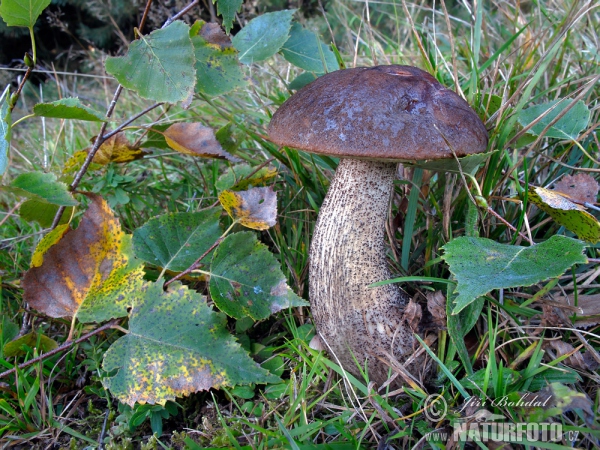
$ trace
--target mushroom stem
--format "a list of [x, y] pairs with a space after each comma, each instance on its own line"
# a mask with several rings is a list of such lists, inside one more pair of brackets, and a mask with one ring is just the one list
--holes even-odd
[[367, 358], [369, 379], [381, 384], [388, 378], [389, 366], [379, 359], [389, 360], [387, 354], [392, 354], [402, 363], [413, 351], [414, 337], [403, 319], [403, 312], [409, 298], [396, 284], [390, 284], [370, 289], [369, 284], [392, 278], [387, 264], [384, 237], [390, 199], [393, 192], [397, 163], [349, 159], [342, 159], [320, 211], [316, 225], [310, 250], [310, 302], [317, 331], [337, 360], [349, 372], [359, 375], [356, 361], [363, 367]]

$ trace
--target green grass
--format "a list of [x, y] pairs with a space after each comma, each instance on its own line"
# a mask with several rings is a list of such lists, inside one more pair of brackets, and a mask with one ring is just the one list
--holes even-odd
[[[565, 430], [578, 431], [577, 440], [556, 442], [567, 447], [598, 448], [600, 436], [596, 415], [600, 399], [598, 374], [591, 365], [582, 367], [546, 343], [555, 338], [593, 361], [600, 344], [597, 327], [558, 329], [552, 322], [551, 308], [531, 299], [544, 289], [543, 285], [492, 292], [478, 306], [482, 312], [465, 338], [467, 353], [456, 347], [446, 331], [430, 332], [428, 343], [435, 361], [433, 376], [400, 392], [376, 392], [366, 382], [347, 375], [325, 355], [307, 347], [312, 334], [308, 307], [286, 312], [250, 327], [231, 321], [230, 328], [257, 361], [283, 365], [282, 384], [197, 393], [177, 401], [178, 407], [119, 406], [102, 387], [102, 354], [120, 335], [115, 329], [2, 380], [0, 395], [0, 440], [41, 449], [56, 441], [62, 448], [80, 448], [98, 441], [107, 413], [106, 448], [215, 448], [368, 449], [386, 443], [392, 448], [413, 448], [419, 441], [427, 448], [446, 448], [446, 443], [424, 440], [432, 431], [452, 432], [449, 422], [428, 420], [424, 403], [427, 394], [441, 394], [449, 406], [448, 418], [465, 418], [465, 393], [486, 401], [542, 389], [552, 381], [569, 387], [561, 392], [565, 405], [552, 412], [503, 406], [487, 408], [516, 422], [553, 417]], [[439, 249], [452, 238], [474, 232], [500, 242], [521, 244], [523, 239], [486, 211], [474, 209], [467, 193], [480, 191], [491, 208], [517, 229], [540, 242], [555, 234], [570, 234], [530, 204], [512, 201], [530, 185], [547, 186], [561, 176], [583, 172], [596, 175], [600, 166], [585, 154], [598, 155], [597, 127], [600, 120], [598, 95], [600, 9], [591, 2], [559, 0], [525, 2], [519, 11], [513, 3], [477, 2], [475, 11], [450, 1], [433, 12], [426, 2], [332, 2], [325, 7], [333, 36], [320, 15], [307, 20], [329, 40], [334, 40], [348, 66], [393, 63], [413, 64], [430, 70], [445, 85], [462, 92], [490, 129], [490, 149], [495, 151], [475, 175], [478, 187], [456, 175], [426, 172], [417, 184], [418, 170], [404, 172], [410, 181], [398, 181], [391, 217], [399, 228], [391, 230], [390, 263], [396, 276], [450, 278]], [[278, 225], [259, 235], [278, 259], [292, 289], [306, 299], [308, 248], [316, 217], [337, 161], [277, 146], [264, 139], [269, 118], [290, 93], [286, 86], [298, 72], [278, 56], [251, 69], [253, 87], [214, 99], [197, 99], [189, 110], [163, 107], [135, 123], [156, 126], [179, 120], [199, 121], [216, 129], [230, 125], [232, 152], [254, 167], [268, 161], [279, 173], [270, 183], [278, 193]], [[149, 157], [124, 165], [114, 165], [88, 174], [78, 189], [97, 192], [108, 200], [129, 233], [151, 217], [168, 212], [196, 210], [216, 203], [218, 191], [215, 185], [229, 165], [223, 161], [195, 160], [158, 148]], [[21, 124], [14, 130], [12, 165], [2, 184], [21, 172], [44, 169], [59, 172], [73, 152], [87, 147], [99, 127], [80, 122], [36, 119]], [[26, 310], [19, 281], [42, 234], [40, 226], [24, 222], [14, 212], [3, 224], [0, 251], [2, 315], [20, 329]], [[516, 118], [522, 109], [559, 98], [582, 99], [591, 111], [590, 124], [575, 142], [526, 136]], [[595, 263], [576, 267], [543, 295], [557, 295], [576, 279], [579, 296], [599, 293]], [[77, 94], [106, 107], [116, 85], [69, 76], [58, 80]], [[27, 319], [32, 328], [62, 343], [71, 323], [27, 311]], [[39, 89], [29, 88], [17, 114], [26, 114], [42, 92], [46, 101], [60, 97], [58, 83], [48, 82]], [[116, 117], [126, 119], [149, 104], [126, 91], [117, 106]], [[427, 292], [436, 289], [446, 294], [446, 284], [410, 282], [402, 286], [422, 302]], [[0, 347], [0, 369], [8, 369], [37, 355], [32, 347], [16, 358], [5, 358]], [[0, 191], [2, 212], [10, 212], [19, 199]], [[127, 136], [133, 141], [143, 136], [141, 129], [130, 129]], [[94, 327], [76, 325], [75, 336], [83, 335]], [[588, 257], [598, 258], [595, 245], [588, 246]], [[162, 428], [158, 441], [149, 435]]]

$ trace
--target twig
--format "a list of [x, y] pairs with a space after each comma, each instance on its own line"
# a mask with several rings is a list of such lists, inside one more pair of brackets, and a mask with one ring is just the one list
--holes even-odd
[[74, 341], [67, 341], [60, 346], [50, 351], [28, 361], [21, 364], [14, 368], [1, 373], [0, 374], [0, 379], [1, 379], [17, 371], [25, 368], [44, 360], [73, 346], [80, 343], [101, 332], [111, 328], [115, 328], [117, 324], [117, 320], [114, 320], [88, 333]]
[[248, 175], [241, 179], [243, 180], [244, 179], [248, 180], [259, 171], [270, 163], [275, 160], [275, 158], [271, 158], [261, 164], [252, 172]]
[[138, 29], [140, 33], [141, 34], [145, 25], [150, 9], [152, 2], [152, 0], [147, 0], [147, 2], [141, 19], [139, 24]]
[[105, 141], [119, 132], [127, 126], [142, 116], [146, 114], [159, 106], [163, 105], [163, 103], [157, 103], [140, 112], [140, 113], [136, 114], [113, 130], [102, 136], [102, 141]]
[[103, 450], [104, 446], [103, 442], [106, 430], [107, 425], [108, 417], [110, 413], [110, 408], [107, 408], [105, 415], [101, 432], [98, 442], [99, 444], [99, 450]]
[[209, 253], [221, 243], [224, 238], [223, 236], [216, 240], [214, 244], [207, 250], [189, 267], [185, 270], [166, 282], [165, 287], [169, 285], [173, 282], [177, 280], [190, 273], [197, 268], [201, 260], [206, 257]]
[[16, 210], [24, 203], [24, 200], [21, 200], [10, 209], [0, 221], [0, 227], [4, 224], [6, 220], [11, 217]]
[[502, 217], [497, 213], [490, 207], [489, 208], [488, 206], [487, 211], [494, 216], [513, 231], [518, 233], [520, 237], [521, 237], [527, 241], [532, 245], [534, 245], [534, 243], [530, 238], [519, 231], [511, 224]]
[[168, 19], [161, 28], [165, 28], [173, 22], [181, 17], [185, 14], [191, 9], [199, 3], [199, 0], [194, 0], [184, 8], [176, 14]]
[[[22, 91], [27, 80], [31, 74], [33, 70], [33, 68], [32, 67], [28, 67], [18, 87], [16, 92], [13, 94], [15, 98], [19, 98], [21, 91]], [[15, 101], [14, 103], [10, 105], [10, 111], [12, 112], [15, 107], [17, 102]]]

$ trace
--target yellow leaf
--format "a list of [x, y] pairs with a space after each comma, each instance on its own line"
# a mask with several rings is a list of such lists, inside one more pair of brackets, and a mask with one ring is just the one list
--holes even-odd
[[528, 198], [534, 204], [552, 217], [554, 221], [576, 234], [580, 238], [586, 241], [594, 243], [600, 241], [600, 224], [596, 218], [587, 212], [584, 207], [575, 203], [567, 196], [557, 191], [553, 191], [539, 187], [534, 186], [530, 186]]
[[258, 230], [265, 230], [276, 224], [277, 213], [276, 206], [276, 194], [271, 187], [258, 187], [243, 191], [236, 192], [229, 190], [225, 190], [219, 194], [219, 200], [223, 207], [234, 220], [246, 227]]
[[[141, 159], [144, 155], [148, 154], [148, 151], [133, 146], [127, 139], [123, 133], [117, 133], [106, 140], [100, 147], [94, 156], [90, 170], [97, 170], [111, 162], [118, 163], [126, 163], [135, 160]], [[91, 148], [88, 148], [74, 153], [67, 161], [63, 170], [65, 174], [79, 169], [83, 164]], [[92, 142], [97, 138], [93, 137]]]

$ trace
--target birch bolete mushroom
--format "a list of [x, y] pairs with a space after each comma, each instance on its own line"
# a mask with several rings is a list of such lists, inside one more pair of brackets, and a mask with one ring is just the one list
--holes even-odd
[[[412, 331], [402, 318], [409, 297], [395, 283], [369, 289], [372, 283], [392, 278], [386, 259], [384, 236], [389, 205], [394, 186], [398, 162], [447, 158], [486, 151], [488, 134], [481, 120], [465, 101], [454, 92], [445, 88], [431, 75], [415, 67], [392, 65], [341, 70], [322, 76], [293, 95], [276, 111], [268, 127], [270, 139], [277, 144], [307, 151], [341, 158], [318, 217], [310, 249], [309, 292], [312, 313], [317, 332], [334, 359], [350, 372], [358, 375], [357, 362], [363, 367], [366, 360], [370, 380], [382, 383], [388, 378], [390, 354], [403, 364], [418, 347]], [[414, 374], [419, 368], [409, 366], [405, 369]]]

